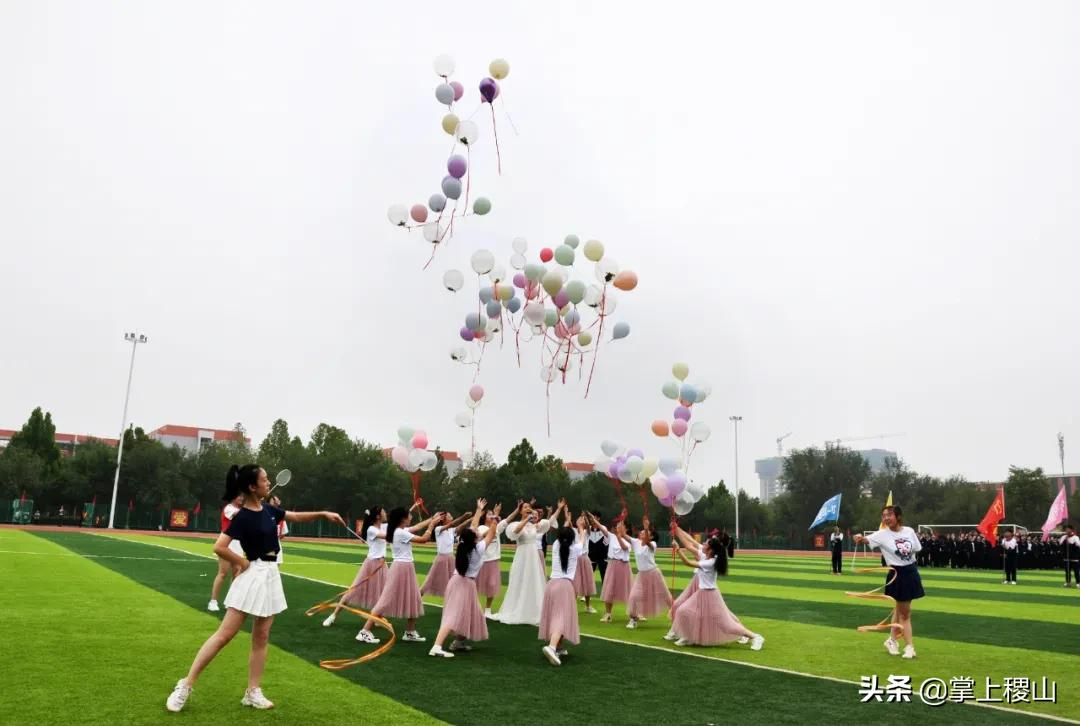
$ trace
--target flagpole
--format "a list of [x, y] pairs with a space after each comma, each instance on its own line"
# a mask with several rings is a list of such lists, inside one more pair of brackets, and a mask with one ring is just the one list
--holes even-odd
[[[1005, 502], [1005, 488], [1003, 483], [1001, 491], [1002, 501], [1002, 517], [1004, 520], [1006, 511]], [[1006, 556], [1005, 551], [1003, 544], [1002, 545], [1003, 577], [1005, 575], [1005, 560]], [[1007, 580], [1007, 577], [1004, 578]]]

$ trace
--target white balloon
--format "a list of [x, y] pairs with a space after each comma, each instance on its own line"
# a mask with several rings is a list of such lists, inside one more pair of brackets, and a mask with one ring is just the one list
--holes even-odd
[[437, 465], [438, 459], [434, 452], [425, 452], [427, 455], [424, 460], [418, 467], [423, 471], [432, 471]]
[[489, 251], [485, 249], [480, 249], [473, 253], [470, 261], [472, 269], [479, 275], [484, 275], [491, 271], [494, 266], [494, 255]]
[[445, 78], [453, 74], [456, 66], [454, 59], [449, 54], [441, 54], [434, 59], [433, 68], [437, 75]]
[[425, 223], [422, 227], [422, 233], [425, 240], [430, 243], [434, 243], [439, 242], [441, 236], [438, 222], [433, 222]]
[[501, 265], [495, 265], [491, 270], [488, 277], [494, 282], [500, 282], [505, 280], [507, 275], [505, 266]]
[[535, 301], [531, 301], [525, 304], [523, 314], [527, 322], [533, 325], [539, 325], [544, 321], [545, 313], [543, 304]]
[[471, 397], [466, 396], [466, 403], [469, 408], [475, 410], [479, 405], [481, 401], [473, 401]]
[[666, 457], [660, 459], [658, 466], [659, 470], [666, 476], [670, 476], [678, 469], [679, 465], [677, 461], [672, 458]]
[[466, 145], [471, 145], [475, 143], [478, 137], [479, 131], [477, 124], [471, 121], [466, 120], [459, 123], [457, 127], [455, 135], [459, 143]]
[[688, 494], [685, 490], [677, 496], [673, 506], [674, 513], [681, 516], [689, 514], [692, 510], [695, 502]]
[[617, 298], [609, 291], [603, 300], [603, 305], [599, 306], [599, 310], [605, 315], [609, 315], [613, 313], [617, 307]]
[[701, 443], [707, 440], [711, 434], [711, 428], [704, 422], [695, 422], [690, 429], [690, 437], [696, 442]]
[[446, 288], [453, 292], [459, 291], [464, 286], [464, 278], [463, 273], [456, 269], [446, 270], [443, 276], [443, 283]]
[[609, 257], [605, 257], [600, 262], [596, 264], [596, 277], [602, 282], [611, 282], [619, 271], [619, 264], [613, 259]]
[[604, 454], [609, 457], [615, 457], [616, 453], [620, 446], [615, 442], [610, 440], [604, 440], [601, 444], [601, 448]]
[[515, 269], [520, 270], [524, 268], [526, 264], [526, 259], [523, 254], [519, 253], [514, 253], [510, 258], [510, 262], [511, 266]]
[[521, 237], [518, 237], [513, 240], [512, 244], [512, 248], [515, 253], [522, 255], [526, 252], [527, 248], [527, 242], [525, 238]]
[[589, 285], [585, 293], [584, 300], [585, 304], [591, 307], [597, 307], [599, 304], [603, 296], [603, 290], [595, 285]]
[[610, 467], [611, 459], [607, 457], [600, 457], [595, 460], [594, 467], [594, 471], [606, 474]]
[[455, 424], [460, 428], [468, 428], [472, 422], [472, 412], [468, 411], [463, 411], [455, 415]]
[[396, 204], [389, 207], [388, 212], [388, 218], [391, 223], [396, 226], [405, 226], [408, 220], [409, 212], [405, 205]]
[[422, 464], [426, 457], [427, 452], [422, 449], [414, 449], [408, 453], [408, 461], [411, 466], [418, 467]]

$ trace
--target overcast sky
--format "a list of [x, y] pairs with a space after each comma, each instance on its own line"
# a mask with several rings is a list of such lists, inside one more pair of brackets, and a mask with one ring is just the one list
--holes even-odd
[[[124, 330], [148, 334], [136, 362], [130, 418], [147, 429], [168, 423], [227, 428], [242, 421], [257, 444], [278, 416], [304, 437], [322, 420], [388, 446], [402, 422], [428, 429], [432, 444], [463, 451], [469, 436], [454, 425], [473, 375], [448, 356], [475, 292], [475, 279], [456, 297], [441, 288], [441, 274], [484, 246], [506, 263], [515, 236], [530, 240], [529, 258], [571, 233], [604, 241], [609, 254], [641, 277], [613, 315], [633, 327], [627, 340], [603, 343], [591, 395], [576, 383], [551, 390], [552, 437], [545, 430], [545, 396], [534, 346], [518, 370], [512, 345], [487, 351], [480, 380], [487, 392], [477, 417], [477, 444], [500, 459], [521, 436], [568, 460], [593, 461], [606, 437], [664, 456], [676, 448], [650, 435], [649, 422], [672, 412], [660, 389], [676, 359], [713, 384], [713, 395], [693, 410], [715, 433], [694, 457], [693, 478], [734, 479], [732, 414], [741, 415], [738, 470], [742, 486], [759, 493], [752, 460], [776, 453], [775, 437], [790, 432], [787, 448], [884, 433], [905, 435], [858, 445], [892, 448], [920, 472], [1001, 480], [1010, 464], [1058, 470], [1056, 432], [1066, 433], [1066, 468], [1080, 468], [1080, 303], [1080, 4], [1073, 2], [762, 2], [643, 5], [638, 13], [625, 3], [101, 2], [0, 2], [0, 342], [0, 428], [18, 428], [35, 405], [51, 410], [59, 431], [117, 435], [130, 355]], [[450, 143], [441, 130], [432, 60], [441, 52], [455, 56], [464, 116], [478, 107], [477, 83], [495, 56], [512, 64], [500, 96], [518, 131], [498, 108], [502, 177], [496, 174], [488, 107], [475, 114], [483, 136], [473, 152], [472, 193], [492, 198], [491, 214], [467, 219], [425, 272], [429, 245], [386, 221], [389, 204], [421, 202], [438, 189]]]

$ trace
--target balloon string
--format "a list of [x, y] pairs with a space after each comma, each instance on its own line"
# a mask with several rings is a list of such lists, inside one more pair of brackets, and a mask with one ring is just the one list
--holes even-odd
[[496, 120], [493, 105], [489, 103], [491, 110], [491, 115], [493, 127], [493, 131], [497, 155], [497, 166], [499, 175], [501, 175], [501, 153], [499, 148], [499, 144], [497, 132]]
[[507, 105], [505, 101], [505, 92], [501, 92], [500, 96], [503, 100], [501, 102], [503, 112], [507, 119], [510, 124], [515, 136], [520, 136], [520, 135], [507, 108]]
[[428, 516], [428, 511], [426, 508], [420, 495], [420, 472], [412, 472], [411, 475], [413, 494], [414, 498], [413, 503], [416, 504], [418, 503], [421, 511], [425, 517]]
[[471, 173], [472, 169], [471, 162], [471, 146], [466, 146], [467, 152], [467, 162], [466, 185], [466, 189], [465, 208], [468, 209], [469, 192], [471, 187]]
[[606, 315], [604, 311], [604, 304], [606, 300], [606, 282], [602, 294], [600, 308], [599, 329], [597, 335], [597, 339], [596, 348], [593, 354], [593, 358], [584, 398], [587, 399], [590, 391], [594, 373], [602, 340], [603, 326]]

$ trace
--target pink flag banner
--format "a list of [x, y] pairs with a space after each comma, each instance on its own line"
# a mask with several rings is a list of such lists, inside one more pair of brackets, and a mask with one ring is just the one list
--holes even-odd
[[1050, 508], [1046, 522], [1042, 526], [1043, 533], [1042, 540], [1044, 542], [1048, 541], [1051, 531], [1059, 524], [1068, 519], [1068, 514], [1067, 501], [1065, 489], [1063, 485], [1059, 490], [1058, 494]]

